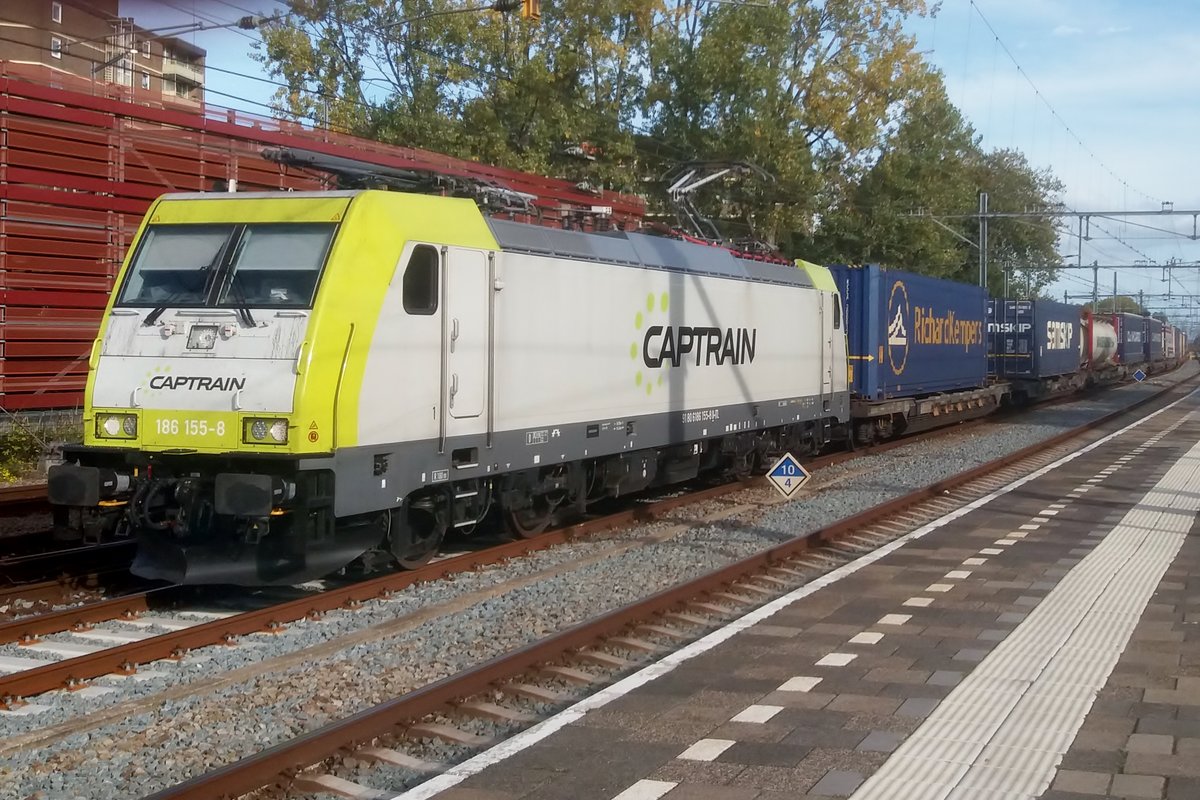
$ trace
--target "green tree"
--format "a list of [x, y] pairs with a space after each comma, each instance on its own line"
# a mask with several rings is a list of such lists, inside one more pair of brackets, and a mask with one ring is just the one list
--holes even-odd
[[[1118, 295], [1115, 299], [1111, 297], [1100, 298], [1096, 304], [1096, 313], [1103, 313], [1107, 314], [1114, 313], [1114, 308], [1117, 313], [1131, 313], [1141, 315], [1146, 314], [1146, 310], [1131, 297], [1124, 295]], [[1083, 307], [1088, 310], [1092, 310], [1092, 303], [1086, 303]]]
[[[1020, 211], [1054, 207], [1062, 186], [1050, 172], [1033, 168], [1021, 153], [1010, 150], [983, 151], [977, 134], [948, 99], [939, 72], [927, 72], [922, 90], [908, 97], [893, 135], [888, 138], [877, 158], [843, 204], [833, 207], [810, 244], [815, 255], [826, 260], [842, 258], [856, 263], [877, 262], [974, 284], [979, 276], [978, 221], [967, 216], [978, 207], [979, 191], [987, 191], [991, 211]], [[1006, 277], [1026, 295], [1035, 296], [1053, 280], [1055, 268], [1062, 262], [1057, 254], [1057, 227], [1052, 217], [991, 220], [988, 227], [988, 289], [997, 296], [1004, 292]]]
[[[283, 113], [317, 119], [363, 136], [549, 175], [563, 174], [601, 188], [635, 188], [633, 120], [642, 99], [647, 23], [657, 0], [561, 0], [545, 8], [541, 24], [532, 24], [514, 15], [487, 11], [456, 13], [473, 7], [441, 0], [290, 0], [290, 10], [280, 23], [265, 28], [258, 58], [289, 87], [278, 92], [275, 100]], [[572, 153], [600, 153], [603, 158], [573, 157]]]
[[654, 137], [670, 152], [685, 152], [690, 159], [751, 161], [777, 177], [773, 186], [741, 184], [733, 188], [715, 185], [706, 204], [713, 216], [742, 220], [762, 237], [787, 248], [816, 227], [823, 209], [853, 181], [869, 151], [878, 146], [895, 103], [912, 89], [914, 77], [919, 77], [921, 60], [901, 26], [907, 15], [927, 13], [923, 0], [795, 0], [765, 7], [675, 0], [657, 20], [649, 48], [650, 72], [645, 111]]
[[967, 225], [959, 219], [936, 223], [929, 218], [913, 215], [971, 209], [976, 204], [977, 190], [975, 177], [982, 166], [977, 134], [949, 101], [939, 75], [927, 72], [923, 90], [912, 94], [905, 102], [896, 131], [881, 148], [881, 154], [844, 201], [834, 206], [810, 244], [814, 254], [824, 260], [844, 259], [857, 263], [875, 262], [918, 269], [924, 273], [944, 277], [960, 277], [970, 259], [978, 257]]

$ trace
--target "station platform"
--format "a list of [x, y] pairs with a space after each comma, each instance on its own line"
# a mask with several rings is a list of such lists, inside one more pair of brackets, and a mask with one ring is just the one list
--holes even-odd
[[570, 798], [761, 800], [849, 797], [859, 800], [1076, 800], [1104, 797], [1200, 799], [1200, 528], [1200, 394], [1193, 394], [977, 502], [971, 510], [930, 524], [733, 622], [400, 797], [451, 800], [532, 800]]

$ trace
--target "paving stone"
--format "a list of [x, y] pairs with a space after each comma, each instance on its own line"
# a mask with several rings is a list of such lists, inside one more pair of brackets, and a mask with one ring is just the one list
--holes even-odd
[[1120, 750], [1089, 750], [1071, 747], [1063, 757], [1059, 769], [1089, 772], [1099, 772], [1112, 774], [1122, 772], [1124, 768], [1126, 754]]
[[876, 730], [902, 734], [906, 737], [912, 733], [920, 726], [921, 719], [913, 717], [902, 717], [890, 715], [857, 714], [851, 716], [843, 726], [843, 730], [864, 733]]
[[792, 708], [811, 709], [818, 709], [823, 708], [837, 696], [831, 693], [780, 691], [776, 691], [764, 696], [761, 702], [765, 704], [776, 705]]
[[673, 761], [659, 767], [647, 777], [651, 779], [667, 781], [724, 785], [730, 782], [745, 770], [745, 765], [718, 761], [712, 762], [687, 762]]
[[921, 670], [875, 668], [866, 673], [865, 680], [872, 682], [910, 684], [918, 685], [923, 684], [930, 678], [932, 672]]
[[1176, 751], [1180, 757], [1194, 759], [1200, 759], [1200, 739], [1194, 738], [1181, 738], [1176, 741]]
[[1143, 753], [1171, 755], [1174, 751], [1174, 740], [1172, 736], [1158, 734], [1136, 733], [1129, 737], [1125, 749], [1131, 753]]
[[754, 787], [761, 790], [786, 792], [794, 796], [804, 794], [821, 776], [808, 774], [802, 769], [796, 769], [768, 766], [746, 766], [730, 783], [735, 786], [745, 786]]
[[1056, 790], [1088, 794], [1103, 795], [1107, 792], [1112, 776], [1106, 773], [1079, 771], [1064, 769], [1059, 769], [1051, 787]]
[[841, 694], [826, 706], [830, 710], [855, 713], [872, 713], [891, 714], [898, 708], [901, 703], [900, 699], [883, 697], [852, 694]]
[[1165, 778], [1155, 775], [1121, 774], [1114, 775], [1110, 791], [1112, 795], [1131, 798], [1162, 798], [1165, 786]]
[[849, 796], [862, 784], [866, 777], [864, 774], [858, 772], [831, 770], [812, 788], [810, 793], [816, 795], [825, 795], [834, 797]]
[[909, 698], [902, 703], [900, 707], [896, 710], [895, 715], [902, 716], [924, 718], [936, 708], [940, 701], [932, 698]]
[[755, 800], [759, 795], [758, 790], [750, 787], [736, 787], [725, 785], [716, 786], [698, 783], [685, 783], [680, 783], [665, 796], [671, 800]]
[[895, 733], [884, 731], [873, 731], [857, 745], [856, 750], [875, 751], [887, 753], [893, 752], [906, 737]]
[[1194, 758], [1185, 758], [1180, 756], [1138, 753], [1129, 753], [1126, 758], [1125, 765], [1125, 772], [1143, 775], [1176, 776], [1184, 777], [1196, 774], [1197, 766]]
[[788, 743], [737, 742], [718, 756], [720, 761], [747, 765], [793, 767], [809, 754], [811, 748], [801, 747]]
[[1161, 734], [1188, 739], [1195, 739], [1200, 738], [1200, 721], [1177, 719], [1143, 718], [1137, 721], [1136, 732], [1141, 733]]
[[960, 671], [938, 670], [933, 673], [927, 682], [929, 685], [940, 686], [956, 686], [963, 678], [964, 674]]
[[1167, 800], [1194, 800], [1200, 797], [1200, 777], [1184, 777], [1174, 776], [1167, 778], [1166, 796]]
[[843, 748], [848, 750], [856, 748], [861, 741], [869, 734], [863, 730], [800, 728], [793, 731], [781, 740], [780, 744], [794, 747], [807, 748]]

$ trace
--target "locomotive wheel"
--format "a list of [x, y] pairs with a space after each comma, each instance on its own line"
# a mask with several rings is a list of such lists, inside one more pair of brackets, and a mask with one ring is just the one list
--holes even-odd
[[554, 516], [554, 507], [543, 498], [538, 498], [533, 501], [533, 506], [525, 509], [507, 511], [506, 516], [509, 530], [518, 538], [525, 539], [532, 538], [543, 533], [553, 520]]
[[400, 567], [404, 569], [415, 569], [429, 562], [438, 551], [446, 532], [446, 525], [430, 503], [420, 503], [409, 509], [408, 525], [392, 532], [394, 534], [406, 529], [409, 539], [400, 547], [393, 547], [393, 556]]
[[439, 528], [421, 538], [415, 538], [406, 550], [404, 557], [396, 557], [397, 564], [404, 569], [415, 569], [428, 563], [438, 551], [442, 541], [444, 530]]

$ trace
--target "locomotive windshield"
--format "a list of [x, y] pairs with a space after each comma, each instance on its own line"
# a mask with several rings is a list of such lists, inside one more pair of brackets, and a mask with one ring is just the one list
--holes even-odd
[[259, 224], [171, 224], [150, 226], [140, 242], [116, 305], [151, 307], [180, 306], [309, 308], [337, 225], [333, 223], [263, 223]]

